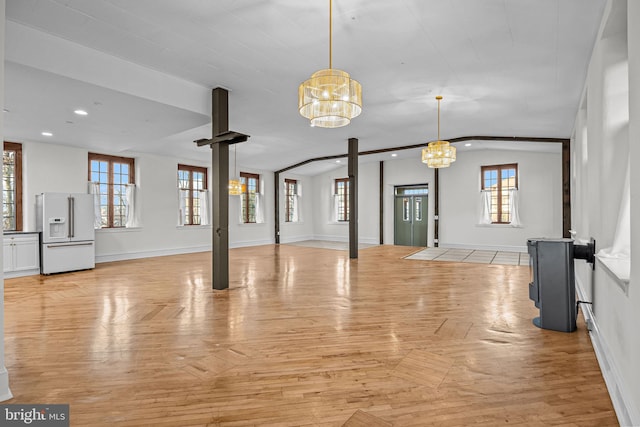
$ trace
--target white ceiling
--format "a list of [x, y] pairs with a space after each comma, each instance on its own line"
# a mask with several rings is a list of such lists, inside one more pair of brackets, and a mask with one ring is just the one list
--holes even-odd
[[[297, 86], [314, 72], [328, 66], [328, 0], [6, 0], [5, 139], [16, 141], [49, 141], [117, 154], [125, 150], [209, 161], [209, 149], [196, 147], [192, 140], [210, 137], [210, 89], [219, 86], [230, 89], [230, 129], [251, 135], [249, 142], [238, 145], [238, 165], [263, 170], [277, 170], [310, 158], [346, 153], [347, 138], [358, 137], [360, 151], [422, 143], [437, 138], [435, 95], [442, 95], [442, 139], [473, 135], [569, 138], [586, 75], [586, 70], [606, 0], [404, 0], [400, 1], [334, 0], [333, 35], [333, 67], [347, 71], [363, 85], [363, 113], [347, 127], [336, 129], [313, 128], [297, 113]], [[335, 165], [335, 161], [299, 169], [301, 173], [315, 174]], [[489, 143], [476, 141], [471, 148], [458, 143], [458, 150], [487, 148]], [[84, 118], [73, 114], [75, 108], [85, 108], [90, 114]], [[522, 144], [525, 149], [544, 149], [535, 144]], [[42, 130], [54, 133], [52, 137], [41, 136]]]

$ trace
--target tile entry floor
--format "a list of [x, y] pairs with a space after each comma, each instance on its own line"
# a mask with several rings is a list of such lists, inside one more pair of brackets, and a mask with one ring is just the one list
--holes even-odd
[[462, 262], [490, 264], [529, 266], [529, 255], [525, 252], [513, 252], [497, 251], [479, 250], [465, 249], [439, 248], [427, 248], [416, 253], [406, 257], [406, 259], [428, 260], [439, 261]]

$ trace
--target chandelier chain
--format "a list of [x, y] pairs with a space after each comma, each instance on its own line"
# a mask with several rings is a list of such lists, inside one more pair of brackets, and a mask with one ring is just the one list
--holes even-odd
[[329, 69], [332, 69], [332, 0], [329, 0]]

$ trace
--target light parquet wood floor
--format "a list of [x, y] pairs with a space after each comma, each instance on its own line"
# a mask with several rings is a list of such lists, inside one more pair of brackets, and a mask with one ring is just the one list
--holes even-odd
[[528, 296], [528, 267], [403, 260], [417, 248], [382, 246], [360, 251], [358, 260], [349, 260], [347, 252], [314, 248], [271, 245], [231, 250], [231, 289], [212, 292], [210, 282], [210, 252], [101, 264], [95, 270], [48, 276], [35, 276], [5, 280], [5, 353], [14, 399], [6, 403], [70, 403], [73, 426], [121, 425], [188, 426], [314, 426], [373, 425], [411, 426], [448, 425], [531, 425], [598, 426], [618, 424], [582, 319], [577, 332], [569, 334], [538, 329], [530, 322], [537, 312]]

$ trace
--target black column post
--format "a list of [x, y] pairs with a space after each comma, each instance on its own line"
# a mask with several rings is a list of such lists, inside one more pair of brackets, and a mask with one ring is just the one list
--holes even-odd
[[380, 245], [384, 244], [384, 161], [380, 161], [379, 164], [379, 243]]
[[228, 108], [228, 90], [219, 87], [212, 90], [212, 139], [205, 138], [194, 141], [198, 147], [209, 145], [212, 151], [212, 263], [212, 287], [216, 290], [223, 290], [229, 288], [229, 257], [228, 230], [229, 220], [228, 216], [229, 182], [229, 145], [247, 141], [250, 136], [234, 131], [229, 131]]
[[[229, 171], [229, 142], [218, 142], [211, 145], [212, 155], [213, 186], [212, 193], [213, 208], [212, 223], [213, 234], [212, 243], [212, 289], [221, 290], [229, 288], [229, 257], [228, 234], [228, 205], [229, 195], [228, 191]], [[214, 88], [212, 95], [212, 136], [219, 135], [229, 131], [228, 114], [228, 90], [221, 88]]]
[[439, 169], [435, 167], [434, 172], [434, 247], [439, 247]]
[[275, 244], [280, 244], [280, 221], [279, 217], [280, 209], [279, 198], [280, 178], [279, 180], [280, 173], [276, 171], [274, 174], [275, 192], [274, 190], [275, 198], [274, 218], [275, 226], [275, 231], [274, 229], [275, 237]]
[[570, 140], [568, 139], [562, 142], [562, 163], [563, 207], [562, 211], [563, 219], [563, 237], [567, 238], [571, 237], [570, 231], [572, 227], [571, 226], [571, 175], [570, 166], [571, 162], [570, 149]]
[[351, 259], [358, 259], [358, 138], [348, 138], [348, 167], [349, 189], [349, 253]]

